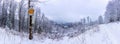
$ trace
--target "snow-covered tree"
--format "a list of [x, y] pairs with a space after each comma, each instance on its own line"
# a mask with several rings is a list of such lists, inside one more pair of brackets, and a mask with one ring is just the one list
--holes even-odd
[[120, 4], [120, 0], [112, 0], [111, 2], [110, 0], [106, 8], [105, 17], [105, 22], [107, 23], [111, 22], [120, 21], [120, 7], [119, 9]]
[[88, 15], [87, 20], [87, 25], [90, 26], [92, 21], [91, 20], [91, 19]]
[[99, 16], [98, 19], [99, 24], [103, 24], [104, 23], [103, 18], [102, 16]]

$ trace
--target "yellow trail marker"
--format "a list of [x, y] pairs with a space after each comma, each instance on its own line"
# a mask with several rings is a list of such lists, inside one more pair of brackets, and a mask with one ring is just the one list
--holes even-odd
[[32, 8], [31, 7], [28, 11], [29, 15], [33, 15], [34, 13], [34, 9]]

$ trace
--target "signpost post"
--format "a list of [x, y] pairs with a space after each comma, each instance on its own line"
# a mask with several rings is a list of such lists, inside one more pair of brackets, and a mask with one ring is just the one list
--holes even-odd
[[32, 23], [32, 15], [34, 14], [34, 10], [33, 7], [30, 6], [30, 0], [29, 0], [28, 4], [28, 8], [29, 20], [29, 38], [30, 40], [33, 39], [32, 30], [32, 26], [33, 28]]
[[[38, 3], [36, 2], [41, 3], [41, 1], [35, 0], [28, 0], [28, 8], [29, 20], [29, 38], [30, 40], [33, 39], [32, 30], [33, 29], [32, 26], [33, 28], [32, 24], [33, 26], [32, 21], [32, 17], [34, 14], [34, 10], [32, 6], [30, 5], [32, 1], [33, 2]], [[44, 0], [43, 2], [45, 2]]]

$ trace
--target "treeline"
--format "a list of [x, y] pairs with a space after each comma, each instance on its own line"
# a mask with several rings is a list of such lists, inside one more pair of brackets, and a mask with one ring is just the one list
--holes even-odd
[[[17, 2], [16, 0], [0, 0], [0, 27], [4, 27], [5, 28], [5, 27], [8, 27], [9, 29], [13, 29], [20, 32], [25, 31], [25, 32], [28, 32], [28, 27], [29, 27], [29, 15], [28, 15], [28, 0], [22, 0], [20, 2]], [[38, 22], [40, 22], [40, 20], [39, 20], [41, 18], [40, 15], [43, 16], [41, 14], [40, 8], [36, 8], [36, 6], [33, 7], [36, 8], [36, 10], [35, 13], [33, 17], [34, 17], [34, 19], [33, 18], [34, 22], [33, 23], [35, 23], [35, 25], [36, 25], [35, 28], [36, 29], [36, 26], [38, 25]], [[40, 24], [40, 23], [39, 23]]]
[[113, 0], [109, 1], [109, 2], [106, 8], [105, 17], [105, 23], [116, 22], [116, 21], [120, 21], [120, 0]]

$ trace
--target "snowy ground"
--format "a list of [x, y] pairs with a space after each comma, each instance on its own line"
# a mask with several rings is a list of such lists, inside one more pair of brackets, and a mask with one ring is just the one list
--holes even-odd
[[[6, 31], [5, 29], [1, 28], [0, 29], [0, 44], [120, 44], [119, 42], [120, 40], [120, 26], [119, 28], [120, 24], [120, 23], [111, 23], [107, 24], [104, 24], [97, 26], [86, 32], [76, 37], [72, 38], [65, 37], [61, 40], [54, 40], [46, 38], [44, 39], [40, 39], [36, 38], [38, 37], [36, 34], [33, 40], [29, 40], [28, 37], [28, 35], [27, 34], [19, 33], [12, 31]], [[17, 33], [18, 34], [13, 34], [13, 33]], [[41, 37], [40, 35], [39, 37]]]

